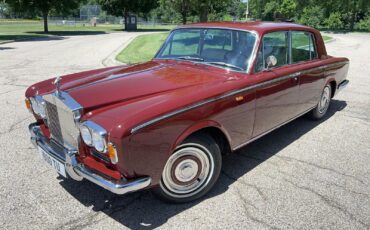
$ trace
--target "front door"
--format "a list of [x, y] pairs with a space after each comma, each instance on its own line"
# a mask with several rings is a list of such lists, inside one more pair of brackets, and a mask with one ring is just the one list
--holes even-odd
[[[289, 42], [289, 32], [280, 31], [266, 34], [263, 39], [263, 42], [258, 57], [256, 65], [255, 72], [259, 72], [254, 76], [258, 78], [261, 86], [257, 88], [256, 95], [256, 108], [254, 129], [253, 133], [253, 137], [256, 137], [278, 126], [299, 114], [298, 104], [299, 102], [299, 76], [296, 76], [294, 70], [291, 69], [289, 65], [290, 61]], [[276, 65], [272, 67], [267, 67], [266, 58], [273, 55], [277, 61]], [[268, 74], [267, 76], [266, 72], [272, 72], [274, 75]]]

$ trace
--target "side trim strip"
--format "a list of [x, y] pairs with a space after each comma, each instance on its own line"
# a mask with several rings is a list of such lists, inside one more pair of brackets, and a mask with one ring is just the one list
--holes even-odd
[[241, 93], [245, 92], [272, 84], [288, 79], [293, 78], [312, 71], [320, 70], [331, 67], [335, 67], [347, 64], [349, 63], [346, 61], [330, 64], [324, 66], [316, 67], [306, 70], [297, 72], [264, 82], [263, 82], [237, 90], [231, 91], [222, 95], [211, 98], [191, 105], [189, 105], [169, 113], [165, 114], [143, 123], [131, 129], [131, 134], [135, 133], [141, 129], [173, 116], [196, 108], [204, 105], [210, 103]]
[[307, 113], [316, 107], [312, 107], [304, 112], [292, 118], [285, 122], [284, 122], [277, 126], [255, 137], [254, 137], [246, 142], [239, 145], [233, 148], [232, 151], [234, 151], [260, 138], [281, 127], [290, 122]]

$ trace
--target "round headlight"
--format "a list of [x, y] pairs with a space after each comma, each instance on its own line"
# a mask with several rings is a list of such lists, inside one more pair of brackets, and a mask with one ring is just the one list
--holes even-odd
[[34, 112], [34, 113], [39, 114], [38, 104], [36, 100], [32, 97], [30, 98], [32, 109]]
[[43, 118], [47, 117], [46, 116], [44, 104], [44, 102], [40, 102], [39, 104], [38, 102], [39, 110], [39, 115]]
[[87, 144], [88, 146], [92, 146], [92, 135], [88, 127], [87, 127], [83, 125], [83, 126], [80, 127], [80, 130], [82, 138], [86, 145]]
[[34, 112], [35, 113], [42, 117], [43, 118], [47, 117], [46, 116], [44, 105], [44, 103], [41, 98], [41, 100], [36, 99], [32, 97], [33, 98], [30, 98], [32, 109]]
[[105, 152], [106, 148], [106, 143], [105, 138], [98, 133], [97, 132], [93, 132], [92, 135], [92, 141], [95, 148], [97, 150], [100, 152]]

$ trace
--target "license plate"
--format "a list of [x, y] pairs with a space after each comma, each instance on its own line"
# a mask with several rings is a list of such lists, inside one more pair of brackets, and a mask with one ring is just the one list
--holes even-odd
[[40, 147], [38, 147], [39, 152], [43, 160], [45, 161], [55, 170], [61, 175], [65, 177], [66, 177], [65, 165], [50, 155], [44, 150]]

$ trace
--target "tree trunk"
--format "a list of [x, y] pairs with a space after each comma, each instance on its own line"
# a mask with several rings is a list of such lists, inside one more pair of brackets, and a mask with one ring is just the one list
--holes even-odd
[[350, 31], [353, 31], [354, 29], [355, 21], [357, 17], [357, 13], [356, 12], [352, 12], [351, 18], [350, 21]]
[[49, 32], [48, 27], [48, 13], [49, 12], [45, 11], [43, 13], [43, 20], [44, 24], [43, 22], [44, 26], [44, 32], [47, 33]]
[[209, 13], [208, 6], [209, 8], [208, 4], [204, 3], [202, 3], [200, 7], [200, 11], [199, 18], [200, 22], [207, 22], [208, 20], [208, 11]]
[[182, 3], [181, 7], [182, 23], [185, 25], [187, 23], [187, 19], [188, 5], [189, 4], [187, 0], [183, 0]]
[[202, 7], [200, 10], [200, 13], [199, 18], [200, 22], [207, 22], [208, 20], [208, 9], [206, 7]]
[[182, 23], [185, 25], [187, 22], [187, 16], [186, 12], [182, 12]]

